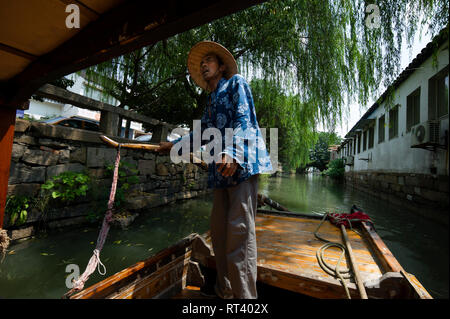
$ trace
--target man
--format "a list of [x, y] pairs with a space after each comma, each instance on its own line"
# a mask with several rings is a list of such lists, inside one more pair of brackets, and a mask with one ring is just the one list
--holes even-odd
[[[208, 103], [201, 120], [201, 132], [208, 128], [215, 128], [220, 131], [222, 140], [222, 152], [214, 155], [217, 160], [208, 166], [208, 187], [214, 188], [214, 197], [211, 218], [211, 238], [216, 261], [217, 276], [215, 291], [220, 298], [230, 298], [253, 299], [257, 298], [256, 284], [257, 268], [257, 251], [255, 229], [255, 216], [257, 208], [258, 174], [273, 171], [270, 159], [263, 140], [257, 120], [250, 87], [243, 77], [237, 73], [237, 65], [234, 58], [228, 50], [219, 44], [209, 41], [203, 41], [196, 44], [191, 50], [188, 57], [188, 67], [190, 75], [197, 85], [209, 92]], [[172, 142], [160, 142], [159, 152], [166, 153], [177, 143], [189, 138], [191, 153], [193, 150], [193, 131], [192, 133]], [[226, 128], [232, 129], [232, 143], [225, 143]]]

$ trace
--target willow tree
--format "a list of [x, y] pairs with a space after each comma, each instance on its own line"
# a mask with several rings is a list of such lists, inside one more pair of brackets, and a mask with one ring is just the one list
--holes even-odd
[[[201, 40], [217, 41], [229, 49], [238, 61], [240, 72], [249, 79], [256, 78], [263, 79], [272, 85], [261, 86], [268, 98], [273, 85], [283, 90], [283, 95], [292, 97], [291, 114], [280, 122], [292, 123], [292, 118], [316, 124], [320, 122], [329, 130], [339, 123], [351, 100], [356, 100], [364, 107], [370, 98], [378, 95], [381, 88], [388, 86], [400, 71], [400, 56], [403, 39], [410, 46], [417, 32], [426, 28], [433, 36], [447, 25], [448, 1], [418, 0], [375, 1], [376, 9], [365, 0], [284, 0], [280, 1], [269, 1], [202, 26], [88, 69], [86, 78], [102, 87], [104, 94], [115, 97], [120, 103], [149, 116], [169, 122], [191, 124], [193, 119], [199, 118], [206, 104], [205, 94], [196, 87], [188, 75], [186, 64], [187, 54], [192, 45]], [[280, 134], [291, 134], [292, 138], [304, 141], [290, 146], [290, 153], [302, 152], [306, 154], [311, 142], [307, 132], [299, 125], [295, 125]], [[261, 99], [257, 103], [266, 104], [275, 112], [280, 106], [272, 101]], [[291, 163], [297, 165], [302, 155], [291, 155], [298, 157]]]

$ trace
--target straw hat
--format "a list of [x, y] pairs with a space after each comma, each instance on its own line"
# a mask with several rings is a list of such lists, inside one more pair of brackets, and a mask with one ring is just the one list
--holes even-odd
[[203, 78], [200, 68], [200, 64], [203, 57], [208, 53], [215, 53], [222, 61], [226, 68], [224, 72], [224, 77], [227, 79], [238, 73], [237, 63], [231, 53], [223, 46], [215, 42], [211, 41], [201, 41], [194, 45], [191, 49], [188, 56], [187, 64], [190, 75], [197, 85], [206, 90], [207, 86], [207, 82]]

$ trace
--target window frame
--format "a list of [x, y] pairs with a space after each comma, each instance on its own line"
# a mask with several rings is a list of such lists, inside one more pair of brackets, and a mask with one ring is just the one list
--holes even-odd
[[407, 96], [406, 119], [406, 132], [408, 133], [410, 132], [412, 127], [420, 123], [420, 105], [421, 91], [421, 87], [419, 87], [416, 89], [411, 93]]
[[[386, 128], [385, 130], [386, 123], [385, 118], [386, 120], [385, 114], [384, 114], [378, 118], [378, 144], [382, 143], [384, 142], [386, 138], [385, 134]], [[381, 128], [381, 119], [383, 120], [383, 124]], [[379, 138], [382, 137], [382, 139]]]
[[[398, 137], [399, 135], [399, 110], [400, 106], [401, 105], [397, 104], [389, 110], [389, 140], [391, 140]], [[393, 117], [394, 113], [395, 115], [395, 121], [394, 123]], [[394, 125], [391, 125], [392, 123], [393, 122]], [[391, 133], [392, 131], [392, 135]]]

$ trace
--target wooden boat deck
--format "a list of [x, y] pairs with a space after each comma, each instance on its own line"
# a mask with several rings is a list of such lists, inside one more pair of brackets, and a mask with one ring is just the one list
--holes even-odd
[[[304, 218], [283, 216], [259, 215], [256, 218], [256, 227], [258, 254], [259, 279], [277, 285], [275, 272], [288, 274], [292, 276], [299, 276], [312, 281], [326, 282], [338, 289], [342, 286], [339, 280], [328, 274], [321, 268], [317, 260], [316, 253], [324, 243], [313, 235], [320, 223], [319, 219]], [[347, 234], [363, 281], [375, 280], [381, 277], [385, 271], [374, 255], [368, 248], [368, 244], [362, 237], [352, 230], [348, 230]], [[340, 228], [326, 221], [319, 229], [319, 235], [327, 240], [345, 245], [343, 241]], [[324, 260], [331, 265], [336, 265], [341, 254], [341, 250], [336, 247], [330, 247], [325, 251]], [[304, 290], [309, 289], [308, 294], [314, 294], [314, 290], [321, 290], [320, 287], [309, 286], [305, 284], [303, 289], [292, 287], [292, 289]], [[340, 270], [350, 268], [347, 253], [341, 262]], [[347, 280], [350, 287], [356, 289], [355, 282], [353, 278]], [[318, 291], [322, 297], [323, 292]]]
[[[263, 213], [259, 211], [256, 217], [256, 231], [258, 255], [258, 285], [264, 285], [257, 291], [262, 296], [268, 287], [289, 293], [317, 298], [348, 298], [340, 281], [322, 270], [317, 260], [316, 253], [324, 243], [313, 235], [322, 220], [295, 215], [287, 212], [277, 212]], [[206, 269], [214, 272], [215, 262], [208, 235], [201, 237], [195, 233], [176, 244], [143, 261], [136, 264], [78, 293], [70, 298], [185, 298], [189, 299], [208, 298], [200, 293], [199, 287], [207, 281], [202, 274]], [[371, 298], [432, 298], [415, 277], [404, 270], [370, 225], [363, 223], [357, 229], [358, 233], [347, 228], [347, 233], [367, 294]], [[321, 225], [319, 236], [333, 242], [343, 243], [341, 229], [327, 221]], [[342, 253], [338, 248], [332, 247], [326, 250], [324, 260], [334, 266]], [[352, 299], [360, 297], [355, 281], [351, 278], [346, 280]], [[348, 268], [350, 264], [347, 254], [342, 262], [342, 268]]]

